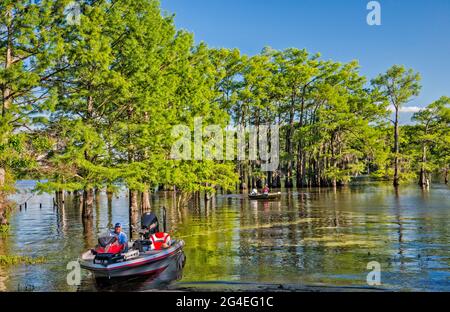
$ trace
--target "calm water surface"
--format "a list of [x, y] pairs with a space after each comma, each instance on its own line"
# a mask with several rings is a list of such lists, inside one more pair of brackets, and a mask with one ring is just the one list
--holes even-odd
[[10, 235], [0, 237], [0, 254], [21, 255], [47, 258], [44, 264], [0, 267], [0, 290], [69, 291], [104, 291], [115, 290], [138, 291], [158, 289], [196, 289], [259, 288], [281, 284], [290, 289], [300, 289], [311, 286], [366, 287], [367, 264], [372, 261], [380, 262], [382, 269], [382, 289], [407, 291], [416, 290], [450, 291], [450, 187], [435, 184], [430, 191], [423, 191], [414, 185], [401, 187], [397, 193], [390, 185], [369, 184], [337, 189], [284, 190], [281, 201], [249, 201], [245, 195], [220, 195], [208, 205], [178, 209], [173, 207], [173, 196], [170, 192], [153, 194], [152, 207], [159, 217], [162, 205], [167, 208], [169, 229], [173, 237], [185, 239], [186, 245], [184, 252], [173, 259], [173, 265], [159, 275], [148, 278], [101, 284], [95, 282], [90, 274], [83, 271], [81, 287], [68, 286], [66, 282], [67, 263], [76, 259], [85, 250], [95, 245], [97, 236], [116, 222], [122, 222], [128, 232], [128, 202], [125, 191], [109, 202], [104, 192], [96, 201], [95, 216], [91, 222], [83, 224], [79, 207], [69, 197], [64, 208], [52, 209], [52, 195], [33, 195], [27, 192], [35, 184], [29, 180], [18, 183], [20, 193], [12, 197], [20, 204], [28, 199], [28, 208], [18, 209], [10, 218], [11, 230]]

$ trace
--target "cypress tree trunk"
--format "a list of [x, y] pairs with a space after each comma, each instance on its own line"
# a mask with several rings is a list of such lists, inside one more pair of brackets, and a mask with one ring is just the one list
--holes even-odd
[[395, 119], [394, 132], [394, 151], [395, 155], [394, 164], [394, 178], [393, 183], [394, 187], [396, 187], [400, 185], [399, 172], [399, 160], [398, 156], [399, 152], [399, 109], [400, 108], [396, 107]]
[[297, 153], [296, 179], [296, 187], [298, 188], [303, 187], [303, 176], [302, 167], [303, 159], [302, 161], [301, 148], [299, 143]]
[[107, 202], [108, 220], [108, 226], [110, 229], [113, 225], [112, 222], [112, 208], [113, 192], [111, 191], [107, 191]]
[[79, 207], [81, 200], [80, 201], [81, 197], [81, 196], [79, 191], [74, 191], [73, 194], [72, 202], [74, 207]]
[[[301, 187], [308, 186], [306, 179], [306, 154], [303, 150], [303, 140], [301, 137], [298, 143], [297, 154], [297, 175], [296, 180], [297, 184], [297, 188]], [[301, 106], [299, 122], [299, 130], [302, 130], [304, 124], [305, 100], [306, 84], [303, 88], [301, 100]]]
[[255, 187], [258, 188], [263, 188], [265, 184], [270, 185], [270, 183], [266, 182], [262, 179], [259, 179], [259, 177], [256, 181]]
[[[285, 186], [287, 188], [292, 188], [293, 186], [293, 177], [292, 179], [293, 173], [292, 175], [293, 167], [292, 160], [288, 160], [286, 171]], [[292, 155], [292, 153], [289, 153], [289, 155]]]
[[200, 191], [196, 191], [193, 195], [194, 199], [194, 203], [195, 207], [199, 207], [201, 202], [201, 193]]
[[[334, 142], [334, 138], [335, 134], [333, 134], [331, 140], [332, 138], [331, 145], [331, 164], [330, 164], [333, 169], [335, 170], [337, 166], [336, 164], [335, 153]], [[337, 180], [335, 176], [334, 175], [331, 181], [331, 186], [335, 188], [337, 185]]]
[[65, 195], [64, 190], [59, 190], [55, 192], [56, 202], [58, 206], [58, 207], [62, 207], [62, 206], [65, 202]]
[[248, 167], [247, 166], [248, 172], [247, 176], [248, 178], [247, 183], [248, 189], [251, 189], [255, 187], [254, 184], [254, 179], [252, 169], [253, 164], [249, 162]]
[[100, 207], [101, 206], [100, 201], [100, 189], [96, 188], [94, 192], [95, 194], [95, 202], [96, 212], [98, 212], [98, 210]]
[[[273, 171], [272, 178], [272, 186], [276, 188], [281, 188], [281, 172], [280, 172], [282, 167], [280, 166], [274, 173]], [[281, 124], [281, 113], [279, 113], [278, 116], [278, 124]], [[271, 149], [272, 151], [272, 147], [271, 145]]]
[[107, 190], [107, 196], [108, 200], [113, 198], [114, 193], [113, 192], [112, 190], [108, 189]]
[[281, 178], [280, 174], [277, 174], [275, 181], [275, 184], [276, 188], [281, 188]]
[[241, 169], [242, 174], [241, 175], [241, 180], [240, 189], [242, 190], [246, 190], [248, 189], [248, 185], [247, 182], [248, 177], [245, 164], [242, 164]]
[[448, 173], [449, 169], [447, 168], [446, 168], [444, 174], [444, 181], [447, 186], [449, 181], [448, 175]]
[[[13, 59], [12, 48], [13, 44], [12, 39], [12, 10], [9, 6], [4, 14], [6, 18], [6, 47], [4, 57], [5, 57], [4, 62], [4, 69], [10, 68], [13, 64]], [[3, 118], [6, 114], [6, 111], [11, 108], [12, 100], [11, 95], [12, 91], [10, 87], [6, 83], [2, 89], [2, 114]]]
[[129, 193], [129, 214], [130, 234], [130, 239], [132, 236], [133, 232], [133, 228], [137, 228], [138, 222], [139, 213], [138, 202], [138, 191], [134, 190], [130, 190]]
[[85, 218], [92, 218], [93, 216], [94, 193], [94, 190], [91, 188], [87, 188], [89, 189], [85, 189], [83, 193], [83, 206], [82, 217]]
[[266, 182], [270, 187], [274, 187], [273, 176], [274, 173], [272, 172], [267, 172], [267, 177], [266, 181], [268, 182]]
[[55, 205], [59, 206], [60, 204], [59, 195], [59, 191], [55, 191], [55, 196], [53, 200], [53, 204], [55, 207]]
[[297, 159], [296, 176], [296, 180], [297, 188], [307, 187], [308, 185], [306, 167], [306, 163], [307, 157], [306, 153], [303, 152], [303, 148], [300, 142], [298, 147], [297, 154]]
[[322, 174], [321, 170], [322, 162], [322, 158], [321, 154], [322, 146], [321, 146], [318, 151], [317, 154], [317, 158], [315, 164], [315, 185], [313, 186], [320, 187], [321, 182], [320, 179]]
[[[248, 168], [247, 159], [246, 161], [245, 159], [240, 161], [240, 189], [243, 191], [247, 190], [249, 185], [248, 184]], [[242, 108], [241, 106], [240, 126], [242, 127], [242, 131], [246, 132], [246, 109], [244, 105]]]
[[[302, 155], [302, 164], [301, 162], [302, 168], [302, 176], [303, 174], [301, 181], [302, 187], [311, 187], [311, 178], [313, 177], [312, 170], [312, 161], [313, 157], [305, 152], [303, 152]], [[308, 168], [307, 166], [308, 163]]]
[[[294, 102], [291, 103], [291, 108], [289, 116], [289, 128], [287, 129], [286, 136], [286, 153], [291, 157], [293, 154], [293, 142], [292, 142], [294, 131]], [[287, 188], [292, 188], [293, 186], [292, 171], [293, 173], [293, 163], [292, 159], [289, 159], [287, 163], [286, 173], [285, 186]]]
[[[211, 201], [214, 195], [214, 191], [210, 192], [209, 192], [205, 190], [204, 198], [205, 202], [205, 206], [207, 202]], [[215, 189], [214, 185], [210, 184], [211, 183], [206, 183], [205, 185], [207, 188], [210, 187], [214, 189]]]
[[143, 212], [147, 212], [151, 211], [150, 195], [150, 191], [147, 189], [143, 192], [142, 193], [141, 202], [142, 210]]
[[7, 224], [6, 213], [6, 199], [3, 191], [2, 190], [2, 189], [5, 185], [6, 176], [6, 172], [4, 168], [0, 167], [0, 225], [4, 225]]
[[94, 228], [93, 219], [88, 218], [84, 219], [83, 217], [82, 222], [83, 228], [83, 232], [85, 236], [85, 244], [84, 248], [88, 248], [92, 247], [90, 245], [93, 240], [94, 242]]
[[420, 173], [419, 182], [418, 184], [423, 188], [428, 186], [427, 175], [426, 169], [425, 168], [425, 164], [427, 160], [426, 153], [426, 146], [427, 145], [423, 144], [422, 149], [422, 161]]
[[[12, 10], [9, 5], [4, 13], [6, 20], [6, 44], [4, 58], [4, 69], [7, 69], [11, 67], [13, 63], [12, 44]], [[5, 185], [6, 181], [6, 171], [4, 167], [0, 167], [0, 225], [7, 225], [6, 213], [7, 203], [6, 196], [2, 189]], [[9, 85], [5, 84], [2, 87], [2, 113], [3, 118], [6, 114], [6, 111], [11, 108], [12, 100], [11, 95], [12, 91]]]
[[4, 168], [0, 167], [0, 192], [1, 190], [5, 185], [6, 177], [6, 172]]

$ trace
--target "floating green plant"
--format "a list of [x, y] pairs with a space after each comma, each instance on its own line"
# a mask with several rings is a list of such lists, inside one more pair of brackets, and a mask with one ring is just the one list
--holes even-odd
[[28, 264], [38, 264], [43, 263], [47, 260], [43, 257], [37, 257], [35, 258], [26, 256], [10, 255], [0, 255], [0, 265], [7, 265]]
[[0, 225], [0, 235], [3, 234], [9, 233], [10, 226], [8, 225]]

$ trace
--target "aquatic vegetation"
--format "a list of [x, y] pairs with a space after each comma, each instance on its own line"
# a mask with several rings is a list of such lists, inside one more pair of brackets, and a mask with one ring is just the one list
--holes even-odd
[[[246, 231], [262, 229], [267, 229], [279, 227], [285, 227], [285, 226], [301, 224], [306, 223], [310, 223], [319, 220], [314, 218], [304, 218], [293, 221], [281, 222], [274, 222], [249, 226], [241, 226], [239, 230], [242, 231]], [[178, 236], [182, 238], [197, 236], [208, 236], [214, 233], [229, 233], [233, 231], [235, 227], [231, 226], [228, 228], [203, 230], [202, 232], [193, 233], [186, 235]]]
[[43, 257], [37, 257], [35, 258], [26, 256], [12, 255], [0, 255], [0, 265], [8, 265], [29, 264], [38, 264], [45, 263], [46, 259]]
[[326, 247], [342, 247], [355, 246], [374, 247], [380, 245], [379, 241], [364, 239], [356, 235], [329, 235], [331, 236], [311, 237], [305, 238], [301, 241], [305, 244], [309, 244], [314, 243], [320, 244]]
[[3, 235], [8, 233], [10, 228], [11, 227], [7, 224], [5, 225], [0, 225], [0, 235]]

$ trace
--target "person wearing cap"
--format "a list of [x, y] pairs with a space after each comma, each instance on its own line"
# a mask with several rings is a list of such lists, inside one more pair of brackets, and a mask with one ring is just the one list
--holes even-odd
[[122, 230], [122, 228], [121, 223], [116, 223], [115, 226], [114, 231], [111, 232], [111, 236], [112, 235], [116, 237], [119, 244], [122, 245], [122, 250], [123, 252], [127, 252], [128, 250], [128, 240], [127, 236]]

